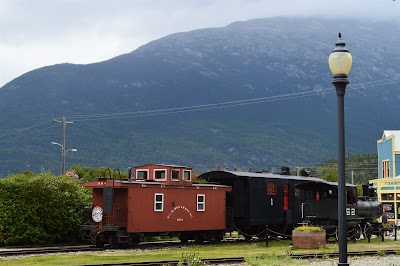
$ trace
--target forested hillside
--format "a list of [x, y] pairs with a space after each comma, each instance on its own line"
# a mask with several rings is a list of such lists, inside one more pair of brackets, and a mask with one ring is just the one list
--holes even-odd
[[[356, 185], [368, 184], [368, 181], [374, 179], [378, 178], [378, 167], [377, 160], [378, 158], [376, 153], [372, 154], [348, 155], [345, 160], [346, 166], [346, 182], [352, 183], [352, 177]], [[330, 181], [337, 181], [337, 175], [338, 163], [336, 159], [332, 159], [324, 162], [316, 166], [311, 168], [311, 175], [315, 175]]]

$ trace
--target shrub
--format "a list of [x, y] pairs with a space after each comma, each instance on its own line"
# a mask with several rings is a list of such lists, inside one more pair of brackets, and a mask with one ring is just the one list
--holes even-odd
[[75, 180], [69, 177], [57, 177], [49, 172], [43, 172], [38, 174], [33, 174], [22, 173], [0, 180], [0, 245], [18, 245], [41, 244], [64, 243], [74, 241], [78, 234], [81, 222], [80, 208], [84, 204], [90, 202], [90, 198], [84, 191], [84, 187]]

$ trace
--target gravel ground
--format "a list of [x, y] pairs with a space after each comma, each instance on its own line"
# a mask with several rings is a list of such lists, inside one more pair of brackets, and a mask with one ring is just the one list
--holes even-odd
[[[400, 256], [396, 255], [387, 255], [385, 256], [377, 256], [355, 257], [350, 257], [348, 260], [351, 266], [400, 266]], [[338, 258], [334, 258], [336, 259], [317, 260], [313, 261], [314, 260], [309, 260], [305, 263], [301, 265], [308, 266], [308, 265], [315, 266], [327, 266], [338, 265]]]
[[[388, 255], [386, 256], [376, 256], [356, 257], [352, 257], [348, 259], [350, 266], [400, 266], [400, 256], [396, 255]], [[306, 260], [302, 261], [305, 263], [299, 265], [304, 266], [338, 266], [338, 258], [333, 258], [331, 259], [326, 259]], [[229, 266], [246, 266], [249, 264], [243, 263], [239, 263], [235, 264], [229, 264]], [[227, 266], [227, 264], [217, 264], [213, 266]], [[269, 266], [267, 265], [261, 265], [264, 266]], [[286, 265], [289, 266], [291, 265]]]

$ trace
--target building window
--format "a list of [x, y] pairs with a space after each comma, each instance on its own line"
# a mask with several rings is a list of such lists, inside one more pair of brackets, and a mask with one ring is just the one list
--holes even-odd
[[191, 179], [191, 171], [189, 170], [184, 170], [183, 173], [183, 180], [186, 181], [190, 181]]
[[394, 206], [395, 206], [393, 202], [389, 202], [391, 203], [386, 203], [382, 204], [383, 210], [384, 211], [386, 211], [388, 219], [395, 219], [395, 213]]
[[164, 195], [162, 194], [157, 194], [156, 192], [154, 200], [154, 211], [158, 211], [162, 212], [163, 210], [163, 205]]
[[394, 198], [394, 193], [382, 193], [381, 196], [381, 200], [391, 200], [391, 202]]
[[154, 170], [154, 173], [155, 179], [160, 180], [166, 180], [166, 170], [162, 169], [156, 169], [158, 170]]
[[179, 170], [177, 169], [173, 169], [171, 172], [171, 180], [174, 181], [179, 181]]
[[382, 178], [389, 178], [390, 176], [389, 160], [386, 160], [382, 161]]
[[271, 182], [267, 182], [267, 195], [277, 195], [277, 183]]
[[197, 211], [205, 211], [205, 195], [203, 194], [198, 194], [197, 197]]
[[150, 171], [146, 170], [137, 170], [136, 173], [136, 179], [143, 180], [147, 180], [148, 178], [148, 172]]

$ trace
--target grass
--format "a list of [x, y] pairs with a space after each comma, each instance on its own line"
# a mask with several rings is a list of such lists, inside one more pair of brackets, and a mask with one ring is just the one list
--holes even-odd
[[[223, 257], [246, 257], [246, 262], [250, 265], [272, 265], [276, 266], [285, 265], [304, 265], [304, 261], [298, 261], [291, 259], [288, 255], [292, 254], [311, 253], [320, 253], [325, 254], [331, 252], [338, 252], [338, 244], [328, 244], [324, 248], [305, 250], [306, 249], [291, 248], [289, 239], [282, 241], [270, 241], [267, 248], [264, 242], [221, 243], [212, 245], [190, 245], [182, 248], [174, 247], [170, 249], [146, 250], [133, 250], [84, 253], [64, 254], [55, 254], [25, 257], [15, 258], [0, 258], [0, 265], [14, 266], [35, 265], [69, 265], [98, 264], [149, 261], [174, 260], [181, 260], [184, 254], [196, 254], [200, 259]], [[375, 238], [369, 243], [365, 240], [361, 240], [356, 243], [348, 242], [348, 251], [384, 250], [388, 249], [395, 250], [399, 248], [399, 243], [388, 239], [383, 242], [379, 238]], [[284, 256], [283, 258], [277, 256]]]

